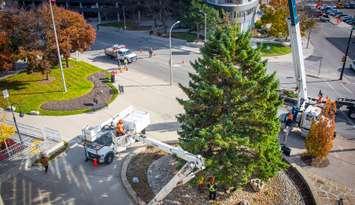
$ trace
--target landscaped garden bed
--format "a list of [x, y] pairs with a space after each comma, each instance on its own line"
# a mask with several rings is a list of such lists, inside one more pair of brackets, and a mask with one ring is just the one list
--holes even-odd
[[[295, 178], [289, 175], [290, 170], [279, 172], [275, 177], [271, 178], [262, 191], [258, 192], [254, 192], [249, 185], [245, 186], [244, 188], [230, 193], [226, 193], [221, 188], [218, 192], [218, 196], [216, 201], [209, 201], [207, 188], [201, 191], [198, 190], [196, 186], [189, 184], [177, 187], [164, 199], [163, 204], [186, 204], [188, 205], [221, 204], [225, 205], [236, 204], [243, 200], [247, 200], [252, 204], [258, 205], [291, 204], [295, 205], [300, 204], [309, 204], [303, 198], [306, 194], [299, 192], [298, 181], [295, 182]], [[142, 200], [148, 203], [159, 191], [176, 173], [178, 171], [176, 159], [169, 155], [163, 153], [156, 149], [147, 149], [147, 150], [137, 155], [133, 158], [128, 166], [127, 173], [128, 180], [133, 189]], [[138, 182], [133, 179], [134, 178], [138, 179]], [[304, 192], [307, 190], [300, 190]]]
[[[10, 94], [10, 100], [16, 108], [16, 111], [20, 111], [27, 113], [38, 110], [41, 115], [62, 115], [75, 114], [90, 111], [107, 104], [113, 100], [113, 98], [117, 96], [117, 90], [112, 86], [111, 86], [107, 77], [109, 74], [97, 67], [80, 61], [70, 61], [69, 67], [64, 69], [65, 78], [68, 90], [65, 94], [63, 91], [63, 87], [60, 70], [57, 67], [51, 70], [49, 80], [45, 80], [43, 74], [39, 72], [27, 74], [26, 72], [22, 72], [16, 75], [4, 79], [0, 81], [0, 87], [8, 89]], [[8, 106], [6, 101], [0, 98], [0, 106], [4, 108]], [[95, 97], [97, 103], [93, 103]]]

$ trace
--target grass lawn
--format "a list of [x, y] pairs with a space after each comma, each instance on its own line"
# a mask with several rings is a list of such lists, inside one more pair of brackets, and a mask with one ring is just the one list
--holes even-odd
[[[41, 109], [40, 106], [49, 101], [56, 101], [73, 99], [84, 95], [90, 92], [95, 85], [87, 79], [90, 75], [103, 70], [99, 68], [84, 62], [71, 60], [69, 64], [70, 68], [64, 68], [65, 77], [68, 90], [68, 93], [63, 93], [63, 88], [60, 70], [57, 66], [50, 72], [50, 81], [43, 80], [44, 76], [38, 72], [30, 74], [23, 72], [0, 81], [0, 86], [2, 89], [7, 88], [10, 94], [10, 100], [12, 103], [20, 105], [20, 108], [17, 106], [16, 112], [21, 110], [26, 113], [35, 110], [39, 110], [41, 115], [65, 115], [82, 113], [89, 110], [57, 111], [50, 111]], [[1, 97], [0, 102], [1, 107], [7, 107], [7, 103]]]
[[197, 34], [186, 32], [172, 32], [172, 37], [175, 38], [185, 40], [188, 42], [193, 42], [197, 40]]
[[258, 44], [258, 47], [261, 48], [262, 55], [266, 57], [271, 56], [276, 56], [285, 55], [291, 53], [291, 48], [287, 46], [284, 46], [280, 44], [270, 43], [261, 43], [263, 44]]

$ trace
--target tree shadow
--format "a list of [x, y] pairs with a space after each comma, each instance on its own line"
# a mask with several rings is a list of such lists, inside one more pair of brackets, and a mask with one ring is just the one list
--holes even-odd
[[[21, 81], [15, 80], [17, 81], [11, 81], [11, 82], [5, 79], [6, 80], [0, 81], [0, 87], [2, 88], [16, 90], [20, 90], [26, 88], [24, 87], [30, 83], [28, 82]], [[13, 95], [12, 93], [11, 95]]]

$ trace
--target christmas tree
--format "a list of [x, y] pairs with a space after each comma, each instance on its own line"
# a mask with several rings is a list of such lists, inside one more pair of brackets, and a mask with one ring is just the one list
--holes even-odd
[[188, 87], [180, 86], [187, 96], [188, 100], [178, 99], [185, 110], [184, 114], [178, 115], [178, 120], [181, 125], [179, 142], [181, 147], [193, 153], [202, 155], [206, 161], [206, 175], [213, 175], [220, 184], [237, 187], [246, 184], [251, 177], [258, 177], [262, 179], [267, 179], [285, 167], [282, 157], [278, 140], [278, 135], [280, 128], [280, 124], [277, 114], [278, 109], [282, 103], [279, 97], [278, 91], [279, 83], [274, 74], [267, 74], [266, 69], [266, 62], [261, 59], [260, 51], [251, 48], [250, 33], [241, 33], [237, 25], [223, 25], [215, 30], [201, 50], [202, 57], [192, 64], [196, 72], [195, 74], [189, 74], [191, 78]]

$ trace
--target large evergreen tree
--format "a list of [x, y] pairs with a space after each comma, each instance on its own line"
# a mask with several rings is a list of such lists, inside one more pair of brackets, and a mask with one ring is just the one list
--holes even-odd
[[188, 87], [180, 86], [187, 95], [189, 100], [178, 99], [185, 109], [185, 113], [177, 117], [181, 126], [179, 142], [183, 148], [193, 153], [202, 155], [206, 160], [206, 175], [213, 175], [220, 183], [230, 186], [239, 186], [245, 184], [251, 176], [267, 179], [285, 166], [283, 162], [277, 135], [280, 129], [280, 125], [277, 115], [277, 111], [281, 103], [278, 92], [279, 82], [275, 78], [275, 74], [266, 74], [266, 62], [261, 60], [260, 50], [255, 50], [250, 46], [250, 33], [241, 33], [236, 25], [224, 25], [216, 30], [209, 38], [207, 44], [201, 49], [202, 57], [192, 64], [197, 74], [190, 74], [191, 80]]

